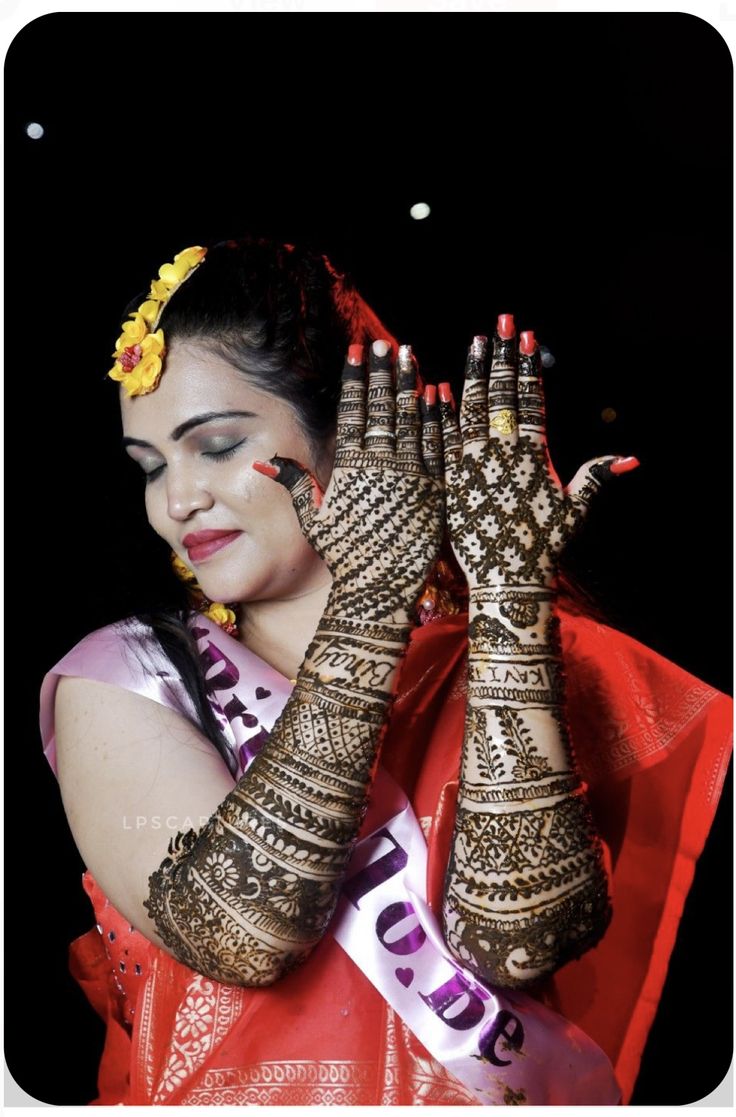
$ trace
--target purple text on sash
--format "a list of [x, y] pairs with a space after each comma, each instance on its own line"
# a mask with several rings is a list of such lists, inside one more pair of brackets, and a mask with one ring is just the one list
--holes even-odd
[[[430, 993], [418, 993], [419, 997], [443, 1023], [454, 1030], [463, 1031], [477, 1027], [483, 1019], [490, 993], [457, 971], [448, 981]], [[408, 854], [386, 826], [365, 840], [387, 839], [393, 848], [357, 872], [343, 887], [344, 896], [360, 911], [360, 901], [369, 893], [402, 871], [408, 863]], [[420, 949], [426, 940], [426, 933], [418, 924], [397, 938], [389, 940], [388, 933], [416, 913], [413, 905], [405, 900], [387, 905], [377, 917], [375, 932], [382, 946], [393, 955], [409, 956]], [[495, 1049], [500, 1039], [505, 1039], [505, 1049], [520, 1052], [524, 1041], [524, 1029], [520, 1018], [505, 1009], [501, 1009], [484, 1025], [479, 1038], [479, 1055], [498, 1067], [508, 1065], [512, 1060], [501, 1058]]]

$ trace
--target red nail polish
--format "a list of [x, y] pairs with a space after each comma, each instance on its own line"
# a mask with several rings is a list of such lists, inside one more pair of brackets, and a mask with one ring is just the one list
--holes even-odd
[[520, 336], [520, 352], [525, 355], [532, 355], [535, 351], [537, 347], [537, 343], [535, 338], [534, 331], [523, 331]]
[[424, 399], [425, 403], [429, 408], [435, 405], [437, 397], [437, 389], [435, 385], [431, 384], [427, 384], [424, 393]]
[[638, 467], [640, 464], [639, 460], [634, 455], [617, 459], [609, 465], [610, 473], [616, 474], [620, 474], [628, 472]]
[[453, 399], [449, 382], [443, 382], [438, 385], [438, 389], [440, 401], [444, 403], [452, 403]]
[[279, 474], [279, 468], [268, 462], [263, 462], [258, 460], [252, 461], [252, 468], [262, 474], [271, 478], [276, 478]]
[[363, 359], [363, 344], [355, 344], [349, 345], [348, 356], [348, 363], [352, 365], [357, 366], [361, 364]]
[[497, 325], [497, 332], [499, 337], [504, 340], [508, 340], [515, 336], [516, 330], [514, 319], [512, 314], [505, 313], [498, 316]]

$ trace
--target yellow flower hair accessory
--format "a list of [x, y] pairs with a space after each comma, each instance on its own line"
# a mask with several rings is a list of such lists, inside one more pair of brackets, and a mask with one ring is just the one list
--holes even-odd
[[235, 611], [230, 607], [221, 603], [213, 603], [206, 597], [200, 587], [192, 570], [172, 550], [171, 555], [172, 568], [177, 577], [186, 585], [188, 594], [192, 607], [221, 627], [231, 636], [238, 637], [237, 617]]
[[161, 266], [158, 278], [152, 281], [148, 297], [129, 317], [122, 325], [122, 332], [117, 341], [114, 354], [115, 364], [107, 375], [115, 381], [123, 383], [128, 398], [152, 392], [158, 385], [163, 366], [163, 358], [166, 351], [163, 332], [158, 326], [163, 309], [172, 295], [191, 275], [200, 265], [208, 249], [198, 246], [193, 246], [178, 253], [173, 262]]

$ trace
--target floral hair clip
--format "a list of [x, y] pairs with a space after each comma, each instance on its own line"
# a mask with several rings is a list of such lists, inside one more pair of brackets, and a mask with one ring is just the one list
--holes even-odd
[[128, 398], [149, 393], [157, 388], [162, 370], [165, 348], [163, 331], [157, 327], [164, 307], [173, 294], [191, 275], [198, 268], [207, 252], [206, 248], [193, 246], [177, 254], [173, 262], [161, 266], [158, 278], [152, 281], [148, 297], [125, 321], [114, 352], [115, 364], [108, 374], [111, 379], [123, 383]]

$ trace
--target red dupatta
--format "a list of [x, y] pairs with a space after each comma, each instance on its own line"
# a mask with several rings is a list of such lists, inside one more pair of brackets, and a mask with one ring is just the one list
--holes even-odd
[[[99, 925], [70, 945], [70, 969], [108, 1026], [96, 1104], [477, 1104], [477, 1100], [426, 1052], [329, 934], [302, 968], [267, 990], [252, 990], [223, 985], [198, 975], [152, 944], [111, 907], [89, 872], [83, 879]], [[599, 828], [612, 854], [614, 918], [601, 945], [555, 974], [542, 995], [549, 1005], [583, 1029], [610, 1056], [626, 1102], [631, 1094], [645, 1042], [658, 1003], [685, 898], [718, 801], [731, 747], [731, 700], [632, 639], [604, 625], [559, 608], [571, 735]], [[463, 614], [434, 621], [412, 632], [381, 761], [407, 793], [429, 841], [428, 896], [437, 910], [451, 837], [466, 701], [465, 670], [467, 617]]]

